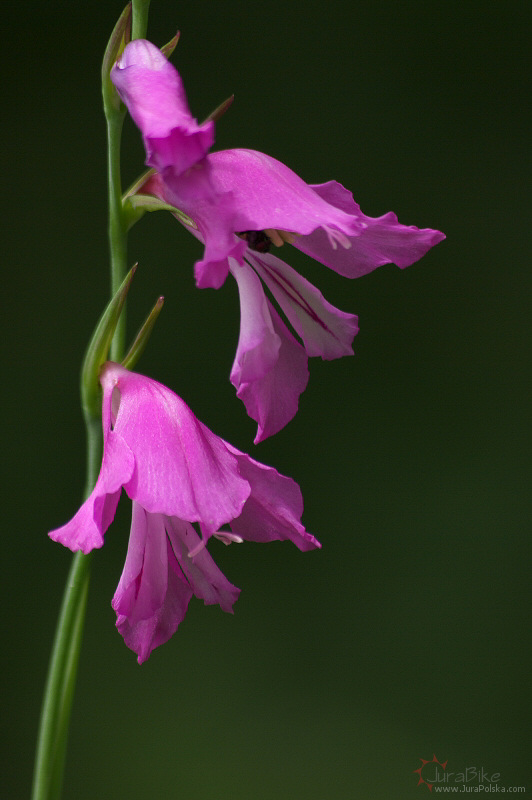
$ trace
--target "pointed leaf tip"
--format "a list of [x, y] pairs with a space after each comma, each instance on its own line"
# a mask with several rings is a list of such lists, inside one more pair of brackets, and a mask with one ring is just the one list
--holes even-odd
[[177, 31], [174, 37], [167, 43], [160, 48], [164, 56], [169, 59], [176, 47], [180, 38], [180, 31]]
[[104, 53], [101, 72], [102, 76], [102, 90], [105, 108], [109, 110], [112, 109], [116, 111], [120, 108], [120, 99], [110, 79], [110, 73], [113, 65], [131, 38], [132, 3], [130, 1], [122, 12], [113, 30]]
[[142, 173], [129, 187], [124, 193], [122, 199], [123, 206], [127, 199], [138, 192], [142, 187], [152, 176], [156, 174], [156, 169], [150, 168]]
[[108, 76], [113, 65], [121, 52], [129, 41], [131, 34], [132, 8], [132, 3], [129, 2], [124, 9], [118, 19], [112, 32], [105, 50], [102, 65], [102, 75]]
[[164, 297], [160, 296], [157, 300], [153, 308], [148, 317], [138, 332], [128, 352], [122, 361], [122, 366], [128, 369], [132, 369], [138, 361], [146, 346], [156, 321], [163, 306], [164, 302]]
[[83, 410], [92, 417], [99, 413], [100, 396], [99, 383], [99, 375], [102, 364], [107, 360], [112, 339], [126, 299], [130, 286], [138, 265], [137, 262], [129, 271], [121, 285], [106, 307], [97, 324], [88, 346], [83, 362], [81, 377], [81, 390]]
[[232, 104], [234, 100], [234, 94], [232, 94], [210, 113], [206, 118], [202, 124], [206, 122], [211, 121], [217, 122], [228, 110]]

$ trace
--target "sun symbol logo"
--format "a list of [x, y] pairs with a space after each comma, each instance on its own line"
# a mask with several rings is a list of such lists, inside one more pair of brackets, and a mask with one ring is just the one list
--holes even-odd
[[433, 783], [425, 779], [422, 774], [424, 767], [428, 764], [432, 764], [439, 765], [445, 771], [448, 761], [442, 762], [439, 761], [433, 753], [433, 757], [430, 761], [420, 758], [421, 766], [413, 772], [419, 775], [418, 786], [424, 784], [425, 784], [432, 793]]

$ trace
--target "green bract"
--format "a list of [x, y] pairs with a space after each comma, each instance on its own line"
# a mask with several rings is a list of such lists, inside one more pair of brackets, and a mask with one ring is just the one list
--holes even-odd
[[100, 368], [108, 358], [109, 351], [115, 330], [117, 326], [131, 282], [136, 270], [136, 264], [128, 273], [118, 290], [105, 309], [96, 327], [87, 349], [83, 362], [81, 377], [81, 390], [82, 404], [84, 413], [90, 417], [99, 416], [101, 405], [101, 393], [99, 381]]

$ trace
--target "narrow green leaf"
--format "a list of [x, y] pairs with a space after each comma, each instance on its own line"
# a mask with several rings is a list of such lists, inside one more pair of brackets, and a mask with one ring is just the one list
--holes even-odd
[[208, 121], [212, 121], [217, 122], [228, 110], [232, 104], [234, 100], [234, 94], [225, 100], [207, 116], [202, 124]]
[[167, 43], [160, 48], [162, 53], [168, 59], [169, 59], [176, 47], [178, 43], [180, 37], [180, 33], [181, 32], [177, 31], [176, 35]]
[[121, 101], [110, 79], [110, 72], [113, 65], [124, 48], [129, 41], [131, 36], [131, 27], [132, 5], [130, 1], [122, 12], [114, 28], [104, 53], [101, 72], [102, 74], [102, 90], [105, 109], [112, 109], [119, 111]]
[[150, 314], [138, 332], [136, 337], [128, 352], [122, 361], [122, 365], [128, 369], [132, 369], [140, 358], [146, 346], [156, 321], [163, 306], [164, 302], [164, 297], [160, 296], [157, 301]]
[[111, 343], [131, 282], [138, 265], [134, 265], [125, 278], [120, 287], [102, 314], [93, 334], [84, 357], [81, 375], [81, 388], [82, 404], [85, 414], [91, 416], [98, 416], [100, 401], [99, 373], [102, 365], [107, 359]]

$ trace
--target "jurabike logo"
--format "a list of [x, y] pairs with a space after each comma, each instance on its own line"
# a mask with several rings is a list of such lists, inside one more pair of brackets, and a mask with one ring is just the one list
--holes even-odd
[[418, 775], [418, 786], [426, 786], [431, 793], [434, 787], [436, 792], [472, 792], [524, 792], [526, 787], [504, 787], [499, 782], [501, 773], [488, 771], [485, 767], [478, 768], [473, 766], [467, 767], [461, 771], [455, 772], [447, 770], [448, 761], [440, 761], [434, 754], [431, 760], [420, 758], [421, 766], [412, 771]]
[[433, 753], [433, 759], [430, 761], [420, 758], [421, 766], [413, 772], [419, 775], [418, 786], [425, 785], [432, 793], [433, 786], [436, 781], [440, 779], [440, 775], [445, 776], [446, 767], [448, 762], [440, 762]]

